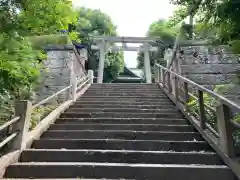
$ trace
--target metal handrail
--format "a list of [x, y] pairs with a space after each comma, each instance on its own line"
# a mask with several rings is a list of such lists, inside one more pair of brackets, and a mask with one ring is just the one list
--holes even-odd
[[[44, 104], [50, 100], [54, 98], [65, 91], [71, 88], [73, 85], [70, 85], [66, 87], [56, 93], [55, 93], [52, 95], [39, 102], [32, 106], [33, 109], [39, 107], [39, 106]], [[78, 79], [77, 85], [82, 82], [80, 85], [81, 86], [87, 82], [89, 81], [89, 80], [88, 76], [84, 76], [84, 77], [79, 80]], [[77, 87], [77, 91], [79, 88], [80, 87]], [[85, 81], [83, 82], [81, 81]]]
[[0, 126], [0, 133], [2, 131], [11, 125], [17, 122], [18, 120], [19, 122], [20, 117], [16, 117], [14, 118]]
[[189, 79], [186, 78], [168, 69], [158, 64], [156, 64], [156, 66], [161, 68], [179, 78], [185, 82], [190, 84], [196, 87], [200, 90], [209, 94], [215, 98], [219, 100], [221, 100], [222, 103], [236, 109], [240, 110], [240, 106], [237, 104], [222, 96], [221, 95], [214, 92], [206, 88], [205, 87], [194, 82]]
[[87, 78], [87, 79], [82, 82], [79, 86], [78, 88], [77, 86], [77, 91], [88, 82], [92, 79]]
[[0, 150], [2, 148], [7, 144], [13, 139], [17, 136], [18, 133], [17, 132], [12, 134], [6, 138], [1, 142], [0, 143]]
[[61, 90], [56, 93], [55, 93], [52, 95], [39, 102], [32, 106], [33, 109], [36, 108], [45, 103], [52, 99], [63, 92], [71, 88], [73, 86], [71, 85], [68, 86]]

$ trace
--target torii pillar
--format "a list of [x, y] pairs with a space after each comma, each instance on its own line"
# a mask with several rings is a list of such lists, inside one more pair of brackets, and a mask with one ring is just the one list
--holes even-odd
[[152, 79], [151, 68], [150, 61], [149, 48], [148, 44], [144, 44], [144, 65], [145, 73], [146, 83], [148, 83], [148, 84], [152, 83]]
[[100, 53], [99, 65], [98, 70], [98, 71], [97, 83], [102, 83], [103, 81], [104, 66], [105, 58], [105, 48], [106, 50], [105, 42], [103, 39], [99, 45]]

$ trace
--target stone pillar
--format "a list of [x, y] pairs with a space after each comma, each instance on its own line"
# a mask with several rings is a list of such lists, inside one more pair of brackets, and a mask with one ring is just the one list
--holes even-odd
[[99, 63], [98, 72], [97, 83], [102, 83], [103, 81], [104, 66], [105, 58], [105, 43], [103, 40], [99, 46], [100, 52], [100, 56]]
[[152, 79], [151, 75], [152, 76], [151, 72], [150, 57], [149, 53], [148, 44], [145, 44], [144, 47], [144, 67], [145, 71], [146, 83], [152, 83]]

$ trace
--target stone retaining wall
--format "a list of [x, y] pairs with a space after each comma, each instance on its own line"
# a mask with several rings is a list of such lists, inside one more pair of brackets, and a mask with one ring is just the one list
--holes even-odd
[[[44, 64], [42, 69], [41, 84], [41, 85], [38, 92], [38, 97], [37, 101], [39, 101], [53, 94], [70, 85], [70, 81], [74, 73], [78, 79], [79, 79], [85, 75], [85, 62], [87, 58], [87, 55], [85, 50], [84, 49], [80, 51], [80, 55], [76, 56], [74, 49], [72, 45], [52, 45], [47, 47], [46, 48], [47, 56], [47, 60], [44, 61]], [[66, 92], [61, 95], [61, 98], [67, 99], [69, 92]]]

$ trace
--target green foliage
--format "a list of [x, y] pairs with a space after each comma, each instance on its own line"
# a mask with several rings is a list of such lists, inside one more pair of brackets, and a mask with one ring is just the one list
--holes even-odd
[[[205, 108], [205, 112], [206, 122], [217, 132], [218, 132], [217, 121], [217, 115], [215, 110], [218, 105], [219, 107], [219, 101], [216, 100], [216, 99], [209, 95], [205, 93], [204, 94], [203, 98], [204, 100]], [[190, 98], [189, 102], [188, 103], [188, 109], [191, 113], [192, 115], [198, 119], [199, 119], [199, 108], [198, 101], [194, 98]], [[214, 88], [214, 92], [218, 93], [219, 94], [223, 94], [228, 90], [226, 89], [230, 88], [234, 86], [231, 84], [227, 85], [218, 85]], [[236, 147], [240, 147], [240, 132], [239, 130], [235, 130], [233, 134], [234, 142], [235, 140], [235, 145]], [[240, 115], [239, 113], [235, 113], [234, 115], [233, 113], [233, 121], [240, 123]], [[209, 108], [210, 106], [211, 108], [211, 109]]]
[[170, 27], [174, 27], [178, 25], [184, 18], [185, 20], [186, 15], [188, 11], [186, 10], [188, 10], [186, 6], [179, 5], [179, 7], [173, 11], [173, 15], [169, 18], [168, 25]]
[[61, 35], [57, 34], [53, 34], [51, 35], [34, 36], [27, 37], [31, 43], [34, 49], [42, 49], [48, 45], [51, 44], [60, 44], [58, 45], [65, 44], [70, 44], [71, 42], [71, 41], [68, 35]]
[[104, 13], [99, 10], [91, 9], [83, 7], [82, 7], [77, 10], [78, 15], [78, 19], [77, 24], [76, 31], [80, 33], [80, 38], [83, 43], [89, 43], [90, 37], [95, 35], [99, 35], [114, 36], [117, 34], [116, 31], [116, 27], [113, 23], [111, 19], [108, 15]]
[[117, 52], [113, 53], [109, 52], [106, 56], [105, 66], [104, 69], [105, 73], [104, 82], [109, 82], [116, 78], [119, 74], [121, 72], [123, 72], [124, 68], [124, 60], [123, 53], [121, 52]]
[[[91, 45], [93, 44], [91, 37], [94, 36], [98, 35], [115, 36], [117, 35], [116, 28], [111, 19], [109, 16], [99, 10], [95, 10], [87, 8], [82, 7], [77, 10], [78, 14], [79, 14], [78, 21], [76, 27], [76, 31], [79, 32], [80, 36], [79, 37], [81, 41], [81, 43]], [[106, 54], [106, 59], [104, 73], [104, 82], [108, 82], [116, 78], [123, 69], [124, 64], [123, 53], [121, 52], [110, 52]], [[88, 49], [89, 58], [91, 62], [91, 66], [88, 68], [95, 69], [96, 71], [98, 63], [99, 59], [99, 52]]]
[[[45, 45], [53, 42], [60, 43], [64, 43], [68, 41], [67, 37], [55, 35], [59, 30], [67, 29], [69, 23], [76, 23], [76, 14], [73, 9], [70, 1], [66, 0], [19, 0], [2, 0], [0, 3], [0, 117], [1, 121], [9, 119], [14, 112], [13, 107], [15, 100], [27, 99], [31, 100], [34, 96], [34, 90], [39, 81], [39, 78], [41, 66], [41, 62], [45, 57], [42, 48]], [[71, 34], [71, 38], [76, 38], [76, 34]]]
[[58, 107], [58, 104], [54, 103], [56, 104], [50, 104], [43, 106], [38, 107], [34, 109], [33, 110], [31, 115], [30, 128], [31, 129], [35, 128], [37, 124], [51, 112]]
[[[227, 0], [221, 0], [223, 1], [215, 0], [204, 0], [206, 1], [201, 0], [197, 1], [193, 0], [172, 0], [170, 1], [178, 6], [178, 13], [183, 7], [188, 10], [181, 16], [177, 16], [183, 20], [187, 16], [189, 12], [196, 15], [196, 22], [197, 20], [196, 26], [199, 26], [195, 30], [196, 35], [202, 38], [207, 38], [215, 43], [222, 44], [226, 44], [228, 43], [233, 44], [233, 50], [238, 53], [240, 49], [237, 42], [240, 40], [240, 34], [239, 36], [240, 28], [240, 18], [239, 20], [240, 13], [239, 8], [240, 10], [240, 5], [239, 1]], [[174, 16], [173, 21], [176, 19]]]
[[[163, 60], [164, 56], [165, 49], [169, 47], [169, 46], [173, 46], [177, 34], [178, 28], [176, 27], [169, 27], [169, 22], [165, 20], [159, 20], [154, 22], [149, 26], [149, 28], [147, 34], [147, 36], [152, 37], [159, 37], [161, 41], [152, 44], [153, 46], [157, 46], [158, 47], [158, 51], [156, 52], [151, 52], [150, 55], [150, 63], [152, 68], [153, 68], [155, 63], [158, 63], [164, 66], [166, 65], [166, 61], [164, 59]], [[137, 59], [138, 63], [138, 68], [144, 68], [144, 53], [142, 52], [141, 51], [138, 55]]]
[[12, 111], [11, 107], [14, 103], [13, 99], [29, 99], [31, 95], [31, 92], [37, 82], [39, 75], [39, 66], [40, 66], [37, 62], [37, 57], [38, 51], [34, 50], [29, 42], [26, 38], [17, 37], [11, 37], [2, 34], [0, 37], [0, 85], [1, 105], [4, 109], [1, 108], [0, 116], [4, 116], [5, 117], [8, 113]]
[[68, 28], [68, 24], [75, 23], [76, 23], [77, 13], [73, 10], [71, 1], [67, 0], [50, 0], [52, 1], [46, 0], [26, 0], [23, 5], [19, 16], [19, 20], [20, 24], [19, 25], [21, 30], [21, 34], [26, 35], [41, 35], [57, 33], [60, 30], [67, 30]]

